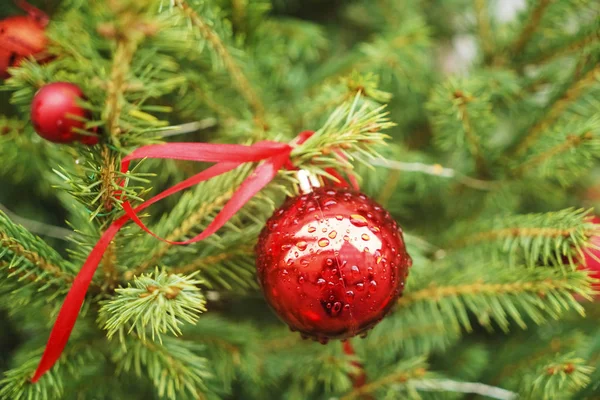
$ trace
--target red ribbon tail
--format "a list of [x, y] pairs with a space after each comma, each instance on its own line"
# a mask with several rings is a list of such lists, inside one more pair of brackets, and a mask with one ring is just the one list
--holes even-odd
[[[113, 222], [103, 234], [87, 259], [74, 281], [71, 288], [64, 301], [50, 335], [43, 355], [32, 379], [35, 383], [56, 363], [68, 341], [84, 301], [88, 288], [106, 249], [119, 230], [131, 219], [145, 231], [161, 240], [174, 244], [188, 244], [200, 241], [213, 234], [235, 215], [250, 199], [275, 178], [278, 172], [289, 160], [291, 147], [277, 143], [263, 142], [253, 146], [227, 145], [214, 145], [213, 151], [203, 155], [194, 155], [189, 153], [186, 146], [157, 145], [140, 148], [130, 155], [124, 158], [121, 168], [126, 173], [131, 160], [145, 157], [161, 158], [193, 159], [197, 161], [216, 161], [221, 155], [225, 161], [217, 164], [164, 191], [138, 206], [134, 209], [127, 200], [122, 204], [126, 214]], [[264, 160], [240, 186], [223, 208], [203, 232], [191, 239], [181, 242], [173, 242], [160, 238], [146, 227], [137, 215], [137, 213], [158, 201], [175, 193], [234, 169], [244, 162]], [[223, 150], [232, 150], [245, 151], [245, 154], [231, 155]]]
[[124, 202], [122, 205], [127, 216], [139, 226], [142, 230], [161, 241], [176, 245], [183, 245], [193, 243], [191, 240], [183, 241], [171, 241], [159, 236], [150, 230], [141, 220], [136, 214], [160, 200], [180, 191], [217, 176], [230, 171], [238, 167], [242, 163], [235, 163], [227, 162], [217, 164], [185, 180], [162, 192], [138, 206], [134, 209], [128, 201]]
[[105, 251], [114, 237], [120, 229], [128, 220], [129, 216], [122, 216], [110, 225], [108, 229], [105, 231], [92, 251], [75, 279], [62, 305], [56, 321], [51, 332], [44, 352], [39, 364], [31, 381], [35, 383], [56, 363], [68, 341], [70, 335], [84, 301], [88, 289], [94, 274], [102, 258]]

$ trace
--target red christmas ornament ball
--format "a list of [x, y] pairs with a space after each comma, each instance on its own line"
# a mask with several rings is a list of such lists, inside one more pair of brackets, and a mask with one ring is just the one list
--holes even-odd
[[30, 16], [13, 16], [0, 21], [0, 78], [5, 78], [9, 76], [7, 70], [10, 67], [18, 66], [23, 59], [30, 56], [34, 56], [45, 51], [47, 44], [47, 39], [44, 30], [44, 24], [38, 20]]
[[75, 141], [79, 141], [88, 145], [93, 145], [99, 142], [97, 136], [77, 134], [75, 129], [85, 129], [85, 122], [81, 119], [89, 119], [90, 115], [89, 111], [79, 105], [77, 101], [84, 98], [82, 91], [77, 85], [65, 82], [55, 82], [44, 86], [35, 94], [31, 106], [31, 118], [35, 131], [43, 138], [56, 143], [71, 143]]
[[289, 199], [267, 222], [256, 245], [258, 279], [267, 301], [279, 316], [291, 329], [323, 342], [329, 339], [345, 339], [364, 332], [373, 327], [388, 313], [402, 292], [412, 261], [406, 250], [401, 231], [388, 212], [365, 195], [345, 189], [317, 188], [313, 192]]
[[[590, 245], [597, 247], [598, 248], [588, 247], [585, 251], [584, 255], [585, 263], [580, 268], [590, 271], [590, 276], [596, 279], [600, 279], [600, 235], [590, 237]], [[600, 218], [595, 216], [589, 221], [595, 224], [600, 224]], [[600, 290], [600, 283], [594, 285], [595, 290]]]

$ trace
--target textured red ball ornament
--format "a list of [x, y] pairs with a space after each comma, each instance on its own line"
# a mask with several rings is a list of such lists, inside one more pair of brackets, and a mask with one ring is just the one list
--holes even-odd
[[76, 133], [74, 129], [85, 129], [85, 124], [81, 119], [89, 119], [90, 116], [89, 111], [80, 106], [77, 101], [84, 98], [82, 91], [77, 85], [65, 82], [56, 82], [44, 86], [35, 94], [31, 106], [31, 118], [35, 131], [42, 137], [52, 142], [59, 143], [70, 143], [75, 141], [79, 141], [88, 145], [93, 145], [99, 142], [97, 136], [89, 136]]
[[[590, 271], [590, 276], [596, 279], [600, 279], [600, 250], [593, 248], [587, 248], [585, 251], [585, 265], [582, 265], [581, 268]], [[600, 249], [600, 236], [592, 236], [590, 239], [590, 244]], [[595, 224], [600, 224], [600, 218], [594, 217], [589, 221]], [[600, 290], [600, 283], [594, 285], [595, 290]]]
[[366, 196], [346, 189], [316, 188], [313, 192], [289, 199], [268, 221], [260, 236], [256, 247], [258, 279], [268, 302], [280, 317], [290, 328], [324, 343], [329, 339], [345, 339], [367, 331], [380, 321], [392, 307], [403, 290], [409, 267], [412, 263], [398, 226], [387, 211]]
[[18, 66], [23, 59], [30, 56], [35, 56], [41, 53], [46, 49], [47, 41], [44, 30], [45, 24], [38, 19], [28, 16], [14, 16], [0, 21], [0, 78], [5, 78], [9, 76], [7, 70], [10, 67]]

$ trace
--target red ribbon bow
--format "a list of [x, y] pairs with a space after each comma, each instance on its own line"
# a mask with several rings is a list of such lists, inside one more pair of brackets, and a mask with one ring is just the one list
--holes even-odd
[[[263, 141], [250, 146], [230, 144], [188, 143], [170, 143], [144, 146], [134, 151], [123, 159], [121, 165], [121, 173], [126, 173], [132, 160], [147, 158], [185, 160], [217, 163], [211, 167], [173, 186], [134, 208], [126, 201], [122, 203], [125, 214], [113, 222], [102, 235], [78, 273], [64, 301], [49, 337], [45, 350], [31, 382], [37, 382], [57, 361], [67, 343], [85, 298], [86, 293], [96, 270], [109, 244], [121, 228], [131, 219], [146, 232], [164, 242], [181, 245], [194, 243], [203, 240], [217, 231], [255, 195], [275, 178], [279, 170], [285, 168], [294, 169], [290, 159], [293, 148], [291, 144], [269, 141]], [[262, 162], [240, 186], [231, 198], [204, 231], [193, 238], [183, 241], [170, 241], [162, 238], [150, 231], [136, 214], [158, 201], [187, 188], [237, 168], [245, 162]], [[315, 132], [305, 131], [298, 135], [295, 144], [299, 145], [305, 142]], [[325, 170], [337, 179], [342, 186], [349, 186], [337, 172], [332, 168]], [[358, 185], [354, 177], [350, 175], [350, 181], [353, 187], [358, 190]], [[341, 159], [345, 158], [341, 152], [336, 152]]]

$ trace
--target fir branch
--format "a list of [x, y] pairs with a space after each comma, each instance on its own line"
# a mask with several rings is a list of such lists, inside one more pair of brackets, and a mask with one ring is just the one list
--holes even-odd
[[361, 398], [361, 396], [374, 393], [379, 390], [394, 384], [408, 385], [412, 385], [412, 380], [423, 378], [427, 373], [427, 365], [424, 356], [412, 359], [401, 361], [392, 372], [376, 380], [353, 390], [349, 393], [341, 397], [340, 400], [349, 400]]
[[557, 397], [568, 396], [585, 387], [591, 382], [590, 376], [595, 369], [594, 367], [587, 365], [585, 360], [575, 356], [571, 353], [562, 355], [548, 364], [542, 366], [534, 373], [524, 377], [522, 383], [522, 394], [527, 397], [548, 400], [553, 399]]
[[[234, 187], [212, 198], [209, 202], [203, 203], [197, 210], [187, 216], [180, 226], [175, 229], [166, 238], [171, 241], [177, 240], [184, 236], [188, 235], [193, 229], [197, 228], [201, 221], [218, 209], [222, 207], [230, 198], [234, 192]], [[147, 258], [145, 262], [141, 264], [135, 269], [126, 273], [125, 278], [129, 280], [145, 271], [149, 268], [156, 266], [159, 262], [168, 252], [172, 245], [168, 243], [161, 243], [155, 251]]]
[[253, 249], [249, 247], [241, 247], [243, 248], [236, 249], [230, 252], [225, 252], [218, 254], [197, 258], [191, 262], [181, 266], [172, 269], [171, 272], [177, 274], [185, 274], [213, 267], [216, 264], [221, 263], [240, 256], [253, 256]]
[[206, 302], [197, 285], [202, 284], [202, 281], [179, 275], [168, 274], [157, 270], [153, 274], [143, 275], [135, 279], [133, 283], [134, 287], [130, 285], [126, 288], [116, 288], [116, 297], [101, 303], [99, 319], [103, 321], [103, 328], [108, 331], [107, 335], [110, 339], [115, 333], [119, 333], [122, 341], [124, 330], [135, 333], [142, 341], [146, 340], [146, 331], [150, 330], [152, 339], [162, 341], [161, 335], [169, 332], [176, 336], [181, 334], [180, 326], [185, 322], [192, 324], [196, 323], [199, 314], [207, 310], [205, 306]]
[[530, 158], [517, 167], [513, 169], [515, 175], [520, 176], [524, 174], [528, 171], [552, 159], [565, 153], [572, 152], [573, 150], [590, 142], [596, 138], [592, 132], [588, 131], [580, 135], [571, 134], [566, 136], [566, 140]]
[[514, 42], [510, 47], [512, 54], [520, 54], [523, 50], [539, 26], [541, 20], [547, 8], [551, 4], [552, 0], [539, 0], [536, 7], [533, 10], [527, 20], [526, 24], [521, 31], [521, 32]]
[[496, 118], [492, 111], [492, 100], [488, 86], [490, 80], [486, 76], [474, 76], [467, 79], [452, 79], [438, 86], [433, 92], [426, 106], [431, 114], [431, 120], [434, 130], [436, 143], [442, 150], [452, 150], [459, 153], [463, 153], [465, 148], [473, 159], [479, 176], [484, 177], [489, 175], [486, 158], [489, 158], [489, 145], [484, 146], [489, 142], [489, 138], [496, 123]]
[[41, 222], [18, 216], [18, 215], [12, 212], [2, 204], [0, 202], [0, 211], [7, 215], [7, 217], [16, 223], [22, 226], [32, 233], [57, 239], [63, 240], [67, 240], [67, 237], [74, 233], [70, 230], [62, 227], [51, 225]]
[[345, 168], [352, 168], [351, 164], [339, 155], [342, 154], [349, 159], [356, 159], [368, 165], [368, 159], [377, 155], [374, 149], [377, 144], [384, 143], [385, 136], [381, 131], [394, 126], [389, 120], [383, 106], [373, 109], [367, 104], [359, 105], [360, 96], [358, 93], [353, 100], [338, 107], [330, 116], [325, 124], [301, 145], [296, 147], [292, 152], [291, 156], [293, 164], [299, 168], [304, 168], [318, 175], [327, 175], [323, 169], [328, 167]]
[[600, 27], [593, 25], [583, 33], [584, 34], [572, 40], [567, 41], [551, 48], [541, 50], [539, 53], [526, 60], [528, 63], [539, 64], [549, 62], [568, 55], [572, 55], [577, 52], [581, 52], [589, 46], [599, 41], [600, 37]]
[[494, 51], [494, 42], [493, 37], [491, 31], [489, 10], [488, 9], [486, 0], [474, 0], [474, 5], [477, 22], [478, 29], [480, 42], [483, 50], [484, 56], [488, 60]]
[[189, 18], [193, 25], [197, 28], [201, 35], [211, 46], [215, 52], [221, 59], [225, 67], [233, 79], [238, 89], [252, 108], [256, 119], [257, 124], [267, 130], [267, 125], [265, 121], [265, 109], [263, 104], [252, 85], [227, 48], [219, 36], [196, 11], [192, 8], [183, 0], [173, 0], [175, 5]]
[[578, 99], [581, 94], [597, 81], [600, 73], [600, 65], [597, 65], [576, 81], [564, 92], [562, 96], [555, 100], [553, 104], [548, 107], [544, 116], [538, 119], [533, 127], [529, 129], [526, 136], [520, 141], [512, 155], [519, 156], [526, 152], [530, 147], [536, 143], [540, 135], [551, 126], [554, 122], [560, 118], [563, 113], [572, 103]]
[[[502, 256], [505, 260], [508, 253], [508, 262], [513, 265], [523, 260], [530, 266], [534, 266], [540, 263], [559, 265], [568, 263], [572, 266], [576, 265], [583, 257], [583, 250], [589, 246], [589, 238], [597, 234], [598, 228], [588, 220], [591, 211], [587, 210], [570, 208], [555, 212], [539, 214], [530, 214], [498, 217], [484, 220], [478, 223], [471, 223], [459, 225], [448, 235], [453, 238], [447, 245], [448, 249], [456, 249], [468, 247], [489, 259], [497, 254]], [[461, 234], [468, 231], [467, 235]]]
[[34, 385], [30, 380], [36, 369], [42, 352], [42, 348], [26, 353], [17, 354], [18, 366], [14, 368], [4, 372], [4, 377], [0, 382], [0, 400], [48, 400], [64, 398], [65, 388], [68, 384], [67, 379], [78, 379], [79, 372], [92, 360], [98, 361], [102, 356], [94, 351], [94, 346], [88, 342], [83, 343], [71, 343], [59, 359], [56, 365], [50, 370]]
[[[39, 238], [34, 236], [21, 226], [15, 224], [0, 210], [0, 260], [5, 261], [12, 260], [8, 266], [12, 276], [14, 270], [26, 275], [35, 273], [37, 277], [36, 281], [47, 277], [53, 280], [57, 279], [66, 284], [72, 282], [73, 276], [65, 270], [70, 267], [55, 251]], [[17, 267], [20, 263], [20, 260], [26, 260], [27, 264]]]
[[593, 292], [587, 274], [581, 271], [565, 272], [548, 269], [515, 269], [504, 266], [487, 265], [488, 270], [494, 272], [484, 280], [476, 274], [463, 272], [462, 282], [472, 280], [471, 282], [439, 285], [434, 281], [424, 288], [408, 293], [397, 301], [401, 310], [408, 307], [416, 313], [420, 312], [428, 314], [432, 320], [449, 317], [452, 326], [461, 326], [469, 332], [472, 328], [467, 312], [471, 312], [476, 315], [480, 324], [491, 329], [493, 320], [506, 332], [509, 327], [509, 316], [523, 329], [527, 326], [523, 317], [523, 313], [539, 325], [548, 316], [555, 319], [565, 311], [574, 310], [583, 315], [584, 310], [574, 297], [575, 293], [589, 299]]
[[119, 346], [113, 356], [113, 361], [118, 365], [119, 369], [128, 372], [133, 370], [138, 376], [145, 375], [152, 381], [160, 397], [166, 397], [172, 400], [188, 395], [200, 400], [206, 398], [205, 393], [207, 389], [205, 381], [211, 377], [206, 359], [196, 354], [203, 350], [203, 346], [177, 339], [165, 338], [164, 342], [160, 344], [155, 342], [129, 339], [125, 347]]

